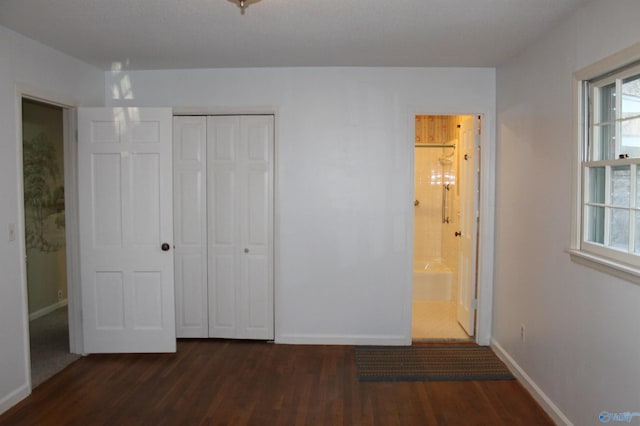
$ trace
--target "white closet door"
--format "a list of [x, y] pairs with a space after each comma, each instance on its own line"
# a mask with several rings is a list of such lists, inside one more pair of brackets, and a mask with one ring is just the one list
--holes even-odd
[[244, 247], [240, 259], [240, 306], [238, 311], [242, 313], [240, 323], [241, 329], [240, 337], [251, 339], [274, 339], [273, 298], [273, 160], [274, 137], [273, 116], [245, 116], [240, 119], [241, 156], [245, 159], [245, 177], [240, 201], [241, 235], [241, 245]]
[[273, 339], [273, 140], [273, 116], [219, 116], [208, 118], [207, 147], [208, 256], [209, 306], [209, 337], [260, 339]]
[[176, 336], [194, 338], [208, 337], [207, 266], [206, 219], [206, 117], [198, 116], [194, 117], [174, 117], [173, 125], [174, 193], [175, 280], [176, 292]]
[[176, 351], [173, 254], [170, 250], [173, 238], [171, 163], [171, 113], [169, 109], [147, 108], [80, 108], [78, 112], [78, 153], [79, 217], [84, 353], [114, 352], [172, 352]]

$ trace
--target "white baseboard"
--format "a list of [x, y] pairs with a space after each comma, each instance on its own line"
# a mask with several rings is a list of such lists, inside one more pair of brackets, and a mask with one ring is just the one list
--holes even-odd
[[573, 426], [573, 424], [541, 389], [537, 385], [510, 355], [492, 338], [490, 345], [496, 354], [507, 366], [512, 373], [523, 385], [531, 394], [536, 401], [540, 404], [545, 411], [554, 421], [557, 425]]
[[405, 346], [411, 344], [411, 337], [396, 335], [334, 335], [312, 334], [287, 334], [285, 333], [275, 337], [275, 343], [282, 344], [297, 344], [320, 345], [369, 345], [392, 346]]
[[0, 414], [1, 414], [8, 410], [22, 400], [27, 397], [30, 393], [30, 389], [28, 384], [25, 384], [0, 400]]
[[32, 321], [56, 310], [67, 305], [67, 299], [63, 299], [54, 304], [45, 307], [39, 310], [34, 312], [29, 315], [29, 321]]

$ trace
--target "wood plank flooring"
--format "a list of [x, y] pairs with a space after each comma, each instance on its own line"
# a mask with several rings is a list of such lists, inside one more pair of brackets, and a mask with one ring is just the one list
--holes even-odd
[[320, 346], [278, 345], [259, 342], [212, 340], [180, 340], [177, 354], [91, 355], [81, 359], [34, 390], [31, 396], [0, 416], [0, 425], [346, 425], [554, 425], [551, 420], [517, 381], [447, 382], [358, 382], [352, 346]]

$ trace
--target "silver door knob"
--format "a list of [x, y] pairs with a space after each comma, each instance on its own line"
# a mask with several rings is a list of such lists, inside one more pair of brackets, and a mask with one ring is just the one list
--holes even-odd
[[244, 253], [249, 253], [249, 249], [247, 248], [245, 248], [244, 251]]

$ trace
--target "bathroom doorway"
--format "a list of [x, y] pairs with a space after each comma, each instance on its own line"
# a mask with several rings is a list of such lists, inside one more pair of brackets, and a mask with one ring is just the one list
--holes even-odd
[[24, 214], [24, 239], [28, 304], [31, 371], [32, 389], [80, 357], [70, 352], [68, 301], [67, 251], [65, 193], [65, 108], [28, 98], [22, 98], [22, 158]]
[[475, 334], [475, 326], [478, 223], [479, 149], [480, 117], [469, 115], [415, 115], [414, 174], [414, 247], [412, 321], [412, 340], [417, 341], [472, 341]]

